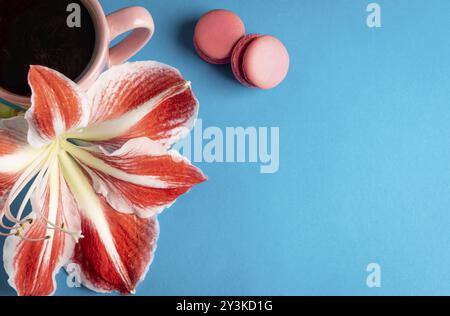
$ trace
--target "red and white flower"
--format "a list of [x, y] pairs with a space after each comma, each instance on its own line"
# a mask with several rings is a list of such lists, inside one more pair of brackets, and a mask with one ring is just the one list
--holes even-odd
[[[114, 67], [103, 74], [86, 94], [74, 83], [56, 71], [40, 66], [30, 67], [29, 80], [32, 91], [32, 106], [24, 116], [0, 121], [0, 201], [2, 234], [7, 235], [4, 247], [4, 262], [10, 283], [20, 295], [52, 295], [55, 290], [55, 275], [63, 265], [77, 263], [81, 270], [81, 281], [86, 287], [99, 292], [118, 291], [122, 293], [133, 293], [137, 285], [144, 277], [153, 257], [159, 230], [156, 216], [194, 185], [206, 180], [205, 176], [177, 152], [169, 148], [187, 134], [194, 124], [198, 110], [198, 103], [189, 84], [176, 69], [156, 62], [137, 62]], [[17, 212], [11, 212], [11, 205], [21, 194], [25, 196]], [[25, 212], [29, 200], [32, 207], [31, 212]]]

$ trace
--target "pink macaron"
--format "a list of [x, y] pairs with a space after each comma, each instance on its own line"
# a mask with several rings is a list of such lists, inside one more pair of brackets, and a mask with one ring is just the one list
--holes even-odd
[[290, 60], [288, 52], [286, 48], [280, 40], [272, 36], [264, 35], [251, 34], [245, 36], [238, 41], [232, 54], [232, 67], [234, 75], [238, 81], [245, 85], [265, 89], [270, 89], [279, 85], [285, 78], [289, 69]]
[[251, 42], [262, 35], [256, 34], [249, 34], [244, 36], [238, 41], [233, 50], [231, 58], [231, 64], [233, 73], [236, 79], [242, 84], [249, 87], [255, 87], [246, 79], [243, 67], [243, 61], [246, 50]]
[[219, 9], [210, 11], [203, 15], [196, 24], [194, 35], [194, 45], [197, 52], [201, 58], [210, 63], [215, 64], [224, 64], [229, 63], [233, 48], [237, 42], [245, 33], [245, 26], [239, 16], [228, 10]]

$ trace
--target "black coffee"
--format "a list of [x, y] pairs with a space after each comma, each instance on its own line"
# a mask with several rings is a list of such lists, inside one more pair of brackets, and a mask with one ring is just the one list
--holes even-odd
[[[96, 36], [94, 24], [88, 11], [80, 1], [74, 0], [0, 0], [0, 87], [18, 95], [29, 96], [31, 91], [27, 81], [27, 77], [30, 65], [41, 65], [49, 67], [58, 71], [75, 81], [81, 76], [89, 64], [94, 53]], [[78, 4], [74, 10], [72, 5], [68, 11], [69, 4]]]

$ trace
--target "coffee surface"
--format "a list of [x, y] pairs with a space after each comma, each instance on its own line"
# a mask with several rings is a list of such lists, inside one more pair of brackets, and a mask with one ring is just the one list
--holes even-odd
[[[0, 87], [18, 95], [29, 96], [31, 92], [27, 79], [29, 65], [43, 65], [58, 71], [75, 81], [81, 76], [89, 64], [93, 55], [95, 47], [95, 28], [89, 12], [80, 1], [74, 0], [0, 0]], [[72, 21], [74, 11], [68, 11], [68, 5], [73, 3], [78, 4], [80, 8], [80, 27], [70, 27], [66, 21]]]

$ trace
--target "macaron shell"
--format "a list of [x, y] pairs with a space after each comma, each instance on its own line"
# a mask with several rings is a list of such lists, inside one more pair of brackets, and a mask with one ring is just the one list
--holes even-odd
[[251, 83], [246, 80], [245, 75], [242, 68], [243, 58], [247, 48], [252, 41], [262, 35], [256, 34], [249, 34], [244, 36], [238, 41], [233, 50], [231, 58], [231, 64], [233, 73], [236, 79], [242, 84], [249, 87], [254, 87]]
[[218, 64], [228, 63], [234, 46], [239, 39], [245, 34], [245, 26], [240, 17], [231, 11], [219, 9], [208, 12], [199, 19], [195, 28], [194, 37], [194, 44], [200, 56], [207, 61]]
[[248, 46], [243, 57], [242, 65], [242, 69], [246, 79], [251, 84], [262, 89], [270, 89], [275, 87], [283, 81], [288, 73], [290, 60], [288, 51], [281, 41], [274, 37], [265, 35], [254, 39]]
[[200, 58], [207, 62], [211, 64], [220, 65], [226, 64], [230, 62], [230, 58], [227, 58], [219, 60], [213, 59], [209, 57], [209, 56], [202, 52], [195, 40], [194, 38], [194, 47], [196, 51]]

